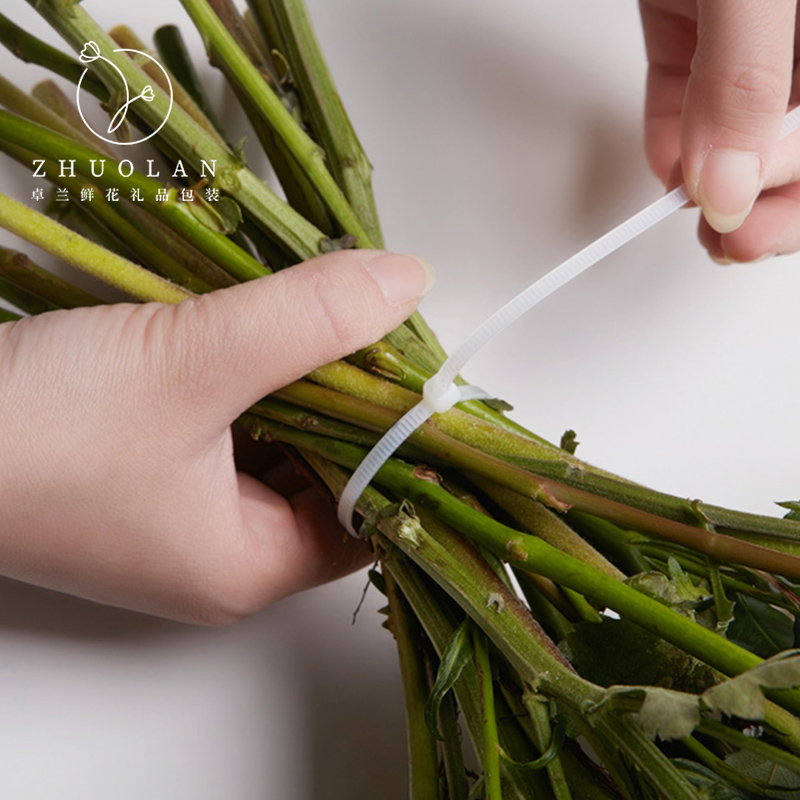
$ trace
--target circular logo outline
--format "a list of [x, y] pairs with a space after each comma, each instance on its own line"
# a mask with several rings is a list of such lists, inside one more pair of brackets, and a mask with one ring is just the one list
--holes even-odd
[[[115, 145], [129, 146], [144, 143], [157, 134], [164, 126], [170, 117], [174, 102], [174, 91], [170, 77], [160, 62], [147, 53], [129, 48], [119, 48], [112, 52], [136, 53], [145, 57], [157, 65], [167, 80], [170, 91], [170, 102], [167, 114], [160, 126], [147, 136], [136, 141], [126, 142], [108, 138], [97, 133], [84, 116], [80, 101], [82, 83], [86, 75], [90, 71], [87, 66], [77, 83], [77, 107], [82, 120], [88, 129], [98, 138], [110, 144]], [[108, 59], [102, 59], [117, 70], [125, 86], [126, 96], [126, 102], [130, 104], [130, 91], [125, 78], [120, 69]]]

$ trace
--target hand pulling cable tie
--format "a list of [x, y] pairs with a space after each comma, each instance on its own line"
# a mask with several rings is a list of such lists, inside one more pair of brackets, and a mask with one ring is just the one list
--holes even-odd
[[[338, 520], [352, 535], [357, 536], [351, 519], [358, 499], [383, 465], [413, 432], [434, 414], [446, 412], [459, 402], [476, 399], [490, 399], [490, 395], [476, 386], [458, 386], [453, 381], [469, 360], [487, 343], [551, 294], [604, 258], [666, 218], [691, 200], [683, 184], [668, 193], [596, 240], [533, 283], [490, 316], [444, 363], [437, 373], [424, 383], [422, 400], [402, 416], [384, 435], [367, 455], [352, 475], [341, 496], [338, 507]], [[779, 141], [800, 128], [800, 106], [786, 115], [781, 126]]]

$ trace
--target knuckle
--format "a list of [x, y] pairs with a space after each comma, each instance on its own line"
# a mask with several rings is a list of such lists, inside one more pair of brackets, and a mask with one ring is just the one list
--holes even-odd
[[214, 304], [209, 301], [208, 296], [187, 299], [174, 306], [161, 306], [149, 319], [143, 337], [143, 345], [153, 374], [157, 376], [156, 385], [170, 397], [191, 395], [200, 399], [213, 389], [218, 368], [221, 344], [231, 340], [226, 332], [227, 322], [223, 315], [217, 313]]
[[764, 64], [744, 63], [732, 70], [721, 86], [718, 103], [720, 111], [737, 116], [744, 120], [749, 120], [758, 115], [769, 115], [785, 111], [788, 100], [789, 88], [787, 77], [782, 71]]
[[271, 599], [267, 589], [268, 583], [259, 570], [253, 568], [252, 563], [227, 563], [225, 570], [216, 570], [213, 575], [206, 575], [197, 581], [190, 591], [190, 616], [192, 622], [212, 627], [226, 627], [237, 623], [256, 613], [265, 607]]
[[317, 276], [311, 293], [312, 301], [317, 310], [316, 319], [323, 329], [322, 333], [326, 334], [334, 349], [346, 353], [358, 348], [361, 343], [362, 324], [357, 313], [354, 312], [353, 292], [343, 285], [336, 275], [324, 273]]

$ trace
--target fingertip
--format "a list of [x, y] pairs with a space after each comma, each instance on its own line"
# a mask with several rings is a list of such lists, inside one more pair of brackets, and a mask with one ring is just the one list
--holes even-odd
[[763, 167], [762, 160], [758, 153], [734, 150], [730, 148], [711, 148], [703, 160], [693, 194], [697, 200], [709, 225], [720, 234], [730, 233], [740, 227], [750, 212], [760, 192], [763, 178]]
[[376, 282], [388, 305], [395, 308], [400, 308], [410, 304], [416, 305], [431, 289], [435, 281], [435, 272], [431, 263], [419, 256], [380, 252], [364, 261], [365, 268]]

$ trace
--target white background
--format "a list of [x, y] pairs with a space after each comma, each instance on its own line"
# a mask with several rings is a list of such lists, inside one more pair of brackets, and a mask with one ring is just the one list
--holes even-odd
[[[635, 4], [577, 0], [564, 4], [534, 0], [407, 0], [403, 3], [309, 0], [319, 35], [361, 137], [376, 167], [376, 187], [388, 242], [393, 249], [424, 254], [438, 267], [439, 281], [422, 310], [451, 350], [489, 312], [546, 270], [660, 194], [660, 186], [648, 172], [640, 143], [645, 60]], [[24, 799], [207, 800], [404, 798], [406, 793], [402, 708], [392, 639], [379, 626], [379, 598], [371, 594], [355, 628], [349, 622], [364, 582], [364, 575], [288, 600], [229, 630], [194, 629], [97, 606], [8, 581], [0, 583], [0, 796]], [[467, 377], [514, 403], [519, 420], [554, 440], [568, 427], [577, 429], [583, 458], [666, 491], [764, 513], [778, 513], [771, 501], [800, 497], [797, 347], [800, 271], [795, 256], [760, 265], [721, 268], [711, 263], [695, 240], [696, 211], [685, 211], [616, 254], [519, 323], [466, 370]], [[144, 37], [167, 21], [189, 26], [177, 0], [84, 1], [84, 7], [105, 25], [128, 22]], [[27, 88], [42, 74], [1, 53], [0, 71]], [[32, 178], [3, 162], [3, 190], [29, 198]], [[2, 11], [55, 42], [30, 8], [19, 0]], [[223, 94], [217, 74], [203, 66], [217, 96]], [[199, 58], [199, 39], [189, 38]]]

